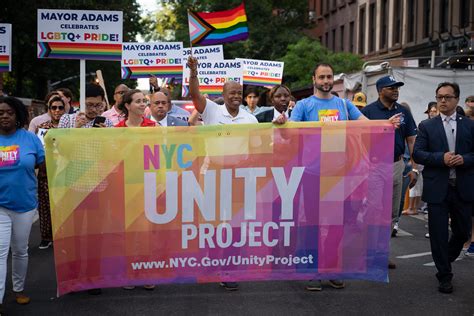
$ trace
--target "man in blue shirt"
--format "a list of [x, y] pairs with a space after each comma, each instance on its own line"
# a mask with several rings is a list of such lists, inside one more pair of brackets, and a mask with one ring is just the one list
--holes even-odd
[[[376, 81], [376, 87], [379, 94], [378, 100], [368, 105], [362, 109], [362, 113], [368, 118], [372, 120], [380, 120], [387, 119], [396, 115], [400, 115], [400, 127], [395, 130], [394, 165], [393, 178], [392, 216], [392, 229], [398, 218], [402, 190], [404, 165], [403, 156], [405, 149], [405, 140], [408, 145], [410, 157], [412, 157], [414, 144], [417, 131], [416, 124], [410, 111], [396, 102], [398, 99], [400, 87], [405, 83], [396, 81], [393, 76], [385, 76]], [[414, 169], [408, 175], [410, 178], [410, 188], [416, 183], [417, 174], [416, 165], [412, 164]], [[396, 268], [395, 264], [389, 261], [389, 268], [393, 269]]]

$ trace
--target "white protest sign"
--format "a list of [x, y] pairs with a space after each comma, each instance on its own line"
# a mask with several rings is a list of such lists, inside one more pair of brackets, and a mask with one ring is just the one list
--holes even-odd
[[0, 72], [6, 72], [11, 71], [11, 57], [12, 37], [12, 24], [0, 23]]
[[121, 11], [68, 10], [60, 10], [38, 9], [37, 13], [38, 29], [37, 33], [38, 49], [38, 58], [43, 58], [97, 60], [120, 60], [122, 39], [123, 15]]
[[[193, 47], [192, 50], [192, 54], [199, 62], [207, 60], [220, 60], [224, 59], [224, 54], [223, 45], [211, 45], [213, 46], [197, 47]], [[188, 58], [191, 54], [191, 48], [184, 48], [183, 53], [184, 58], [183, 59], [183, 64], [186, 64]]]
[[135, 78], [147, 78], [151, 75], [163, 78], [174, 78], [181, 79], [183, 70], [182, 62], [183, 46], [183, 42], [153, 42], [143, 43], [131, 42], [122, 44], [122, 56], [121, 60], [122, 74], [122, 79]]
[[[224, 84], [229, 81], [235, 81], [242, 84], [242, 66], [241, 62], [233, 59], [229, 60], [209, 60], [198, 63], [198, 78], [200, 86], [200, 91], [202, 94], [206, 94], [210, 96], [218, 96], [222, 94]], [[188, 96], [190, 69], [185, 64], [183, 74], [183, 96]]]
[[284, 64], [283, 62], [249, 59], [245, 59], [237, 58], [236, 60], [241, 61], [243, 66], [243, 84], [250, 85], [261, 86], [265, 86], [267, 87], [276, 85], [281, 84], [283, 75]]

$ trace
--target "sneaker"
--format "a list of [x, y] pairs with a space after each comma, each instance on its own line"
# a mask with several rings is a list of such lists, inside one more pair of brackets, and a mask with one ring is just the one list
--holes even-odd
[[474, 252], [472, 252], [468, 250], [469, 251], [467, 251], [463, 254], [467, 257], [471, 257], [474, 258]]
[[87, 290], [87, 293], [90, 295], [98, 295], [102, 294], [102, 290], [99, 288], [95, 288], [97, 289], [91, 289]]
[[52, 243], [53, 242], [49, 241], [42, 240], [38, 248], [41, 249], [46, 249], [50, 247], [51, 245], [52, 247]]
[[234, 291], [238, 290], [238, 283], [234, 282], [221, 282], [220, 285], [226, 289], [228, 291]]
[[15, 292], [15, 297], [16, 303], [17, 303], [21, 305], [25, 305], [29, 303], [31, 299], [22, 292]]
[[123, 286], [122, 289], [127, 290], [131, 290], [135, 289], [135, 286]]
[[343, 280], [329, 280], [329, 285], [334, 288], [337, 289], [341, 289], [345, 288], [345, 284]]
[[425, 236], [425, 238], [430, 238], [430, 234], [428, 233], [426, 233]]
[[398, 232], [399, 226], [399, 224], [397, 223], [395, 223], [391, 234], [391, 237], [396, 237]]
[[390, 260], [388, 262], [388, 268], [391, 269], [396, 269], [396, 264]]
[[155, 289], [155, 285], [145, 285], [143, 286], [145, 290], [149, 291], [153, 291]]
[[321, 280], [310, 280], [306, 285], [305, 289], [309, 291], [322, 291], [322, 284]]

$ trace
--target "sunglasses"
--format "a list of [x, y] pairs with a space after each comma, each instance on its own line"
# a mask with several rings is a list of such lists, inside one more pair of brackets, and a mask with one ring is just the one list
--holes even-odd
[[51, 106], [48, 108], [54, 111], [59, 110], [63, 111], [61, 110], [65, 110], [65, 106]]

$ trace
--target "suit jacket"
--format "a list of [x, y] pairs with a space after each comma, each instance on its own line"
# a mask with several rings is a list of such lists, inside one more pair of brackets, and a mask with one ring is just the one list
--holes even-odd
[[271, 122], [273, 121], [274, 113], [274, 109], [272, 108], [269, 110], [267, 110], [256, 115], [256, 117], [259, 123]]
[[[424, 121], [419, 124], [417, 137], [415, 143], [413, 157], [415, 162], [424, 165], [423, 176], [423, 192], [422, 197], [423, 201], [430, 203], [441, 203], [446, 197], [448, 190], [449, 169], [444, 162], [444, 154], [449, 151], [448, 143], [441, 115], [437, 117]], [[463, 200], [469, 202], [474, 200], [474, 121], [463, 116], [457, 115], [457, 119], [455, 153], [463, 156], [464, 164], [455, 168], [456, 170], [456, 189]]]
[[167, 125], [170, 126], [188, 126], [188, 123], [185, 121], [181, 119], [168, 115], [167, 116]]

